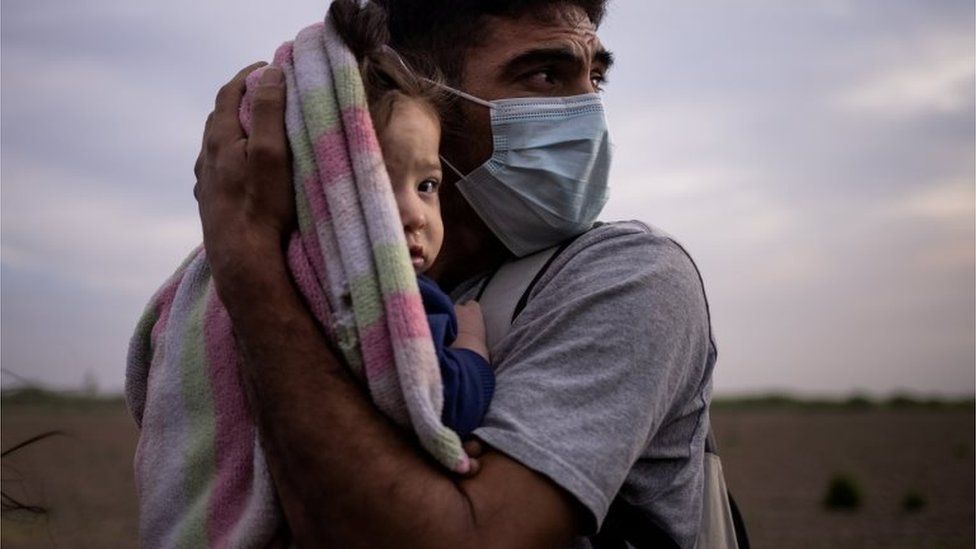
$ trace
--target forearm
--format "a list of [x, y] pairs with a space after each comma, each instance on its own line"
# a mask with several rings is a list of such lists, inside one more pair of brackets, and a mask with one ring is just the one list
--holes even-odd
[[475, 525], [466, 494], [456, 481], [421, 453], [397, 427], [379, 413], [343, 365], [338, 362], [286, 276], [283, 260], [261, 271], [262, 280], [249, 280], [239, 298], [228, 296], [229, 308], [246, 364], [244, 370], [252, 408], [286, 516], [300, 546], [402, 546], [405, 539], [431, 546], [455, 546], [474, 536]]

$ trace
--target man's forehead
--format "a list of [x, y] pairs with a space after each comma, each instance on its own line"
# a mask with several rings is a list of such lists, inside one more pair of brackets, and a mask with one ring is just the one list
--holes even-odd
[[485, 23], [486, 35], [481, 46], [486, 47], [507, 45], [510, 50], [533, 47], [560, 42], [571, 47], [581, 47], [591, 50], [601, 49], [601, 45], [596, 32], [596, 26], [592, 23], [584, 10], [575, 6], [559, 5], [529, 11], [516, 17], [487, 17]]

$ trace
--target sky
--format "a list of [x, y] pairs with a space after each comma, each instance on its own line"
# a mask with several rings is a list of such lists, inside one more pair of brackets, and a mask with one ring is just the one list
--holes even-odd
[[[602, 219], [639, 219], [668, 231], [689, 250], [703, 274], [719, 353], [713, 388], [720, 395], [784, 390], [815, 395], [911, 391], [931, 395], [972, 395], [976, 389], [976, 48], [973, 1], [841, 0], [758, 0], [682, 2], [613, 0], [599, 36], [618, 58], [604, 93], [614, 151], [610, 198]], [[5, 388], [28, 380], [65, 388], [87, 385], [111, 392], [122, 388], [127, 341], [149, 296], [201, 239], [191, 170], [216, 90], [240, 68], [271, 56], [276, 46], [325, 14], [325, 2], [188, 1], [136, 2], [125, 0], [3, 0], [0, 11], [0, 380]]]

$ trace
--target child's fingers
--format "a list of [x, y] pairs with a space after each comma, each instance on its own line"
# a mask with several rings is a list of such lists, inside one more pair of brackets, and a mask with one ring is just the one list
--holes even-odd
[[475, 458], [479, 457], [483, 454], [484, 450], [482, 443], [479, 440], [473, 439], [467, 441], [463, 443], [463, 448], [467, 455], [471, 458]]
[[476, 301], [466, 301], [468, 302], [460, 303], [454, 306], [457, 308], [461, 308], [467, 310], [481, 312], [480, 304]]
[[469, 469], [465, 476], [473, 476], [477, 474], [480, 470], [480, 463], [477, 459], [469, 458]]

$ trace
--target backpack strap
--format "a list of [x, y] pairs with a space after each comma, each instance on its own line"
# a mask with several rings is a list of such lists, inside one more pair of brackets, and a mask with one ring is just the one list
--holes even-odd
[[475, 298], [481, 305], [485, 323], [487, 348], [491, 349], [506, 335], [520, 312], [524, 309], [535, 286], [561, 252], [565, 250], [576, 239], [574, 238], [557, 245], [540, 251], [528, 256], [503, 264], [484, 279]]

